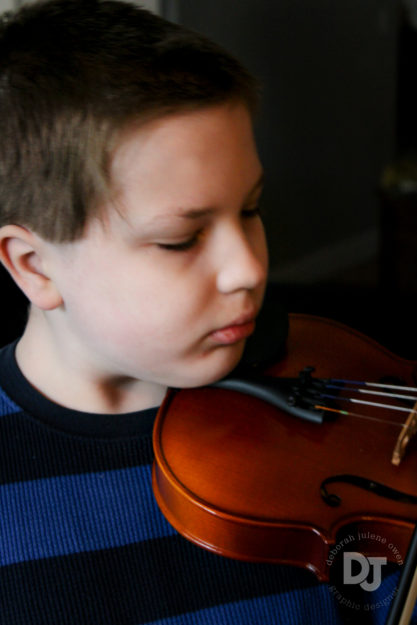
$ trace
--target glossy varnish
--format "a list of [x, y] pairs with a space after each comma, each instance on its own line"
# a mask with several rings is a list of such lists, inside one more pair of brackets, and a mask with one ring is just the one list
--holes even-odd
[[[412, 530], [417, 518], [417, 505], [393, 501], [345, 483], [331, 484], [328, 489], [342, 497], [339, 507], [331, 507], [321, 498], [320, 485], [328, 477], [340, 474], [353, 474], [377, 481], [398, 490], [417, 496], [417, 441], [412, 440], [400, 465], [396, 467], [391, 462], [392, 451], [405, 418], [404, 413], [361, 406], [354, 411], [377, 420], [338, 415], [321, 425], [295, 418], [260, 400], [234, 391], [207, 387], [169, 392], [159, 412], [154, 431], [155, 460], [153, 482], [156, 499], [167, 520], [183, 535], [200, 546], [225, 556], [246, 560], [286, 563], [309, 568], [322, 580], [328, 579], [334, 548], [344, 537], [348, 537], [350, 551], [359, 550], [367, 555], [379, 555], [400, 563], [405, 557]], [[409, 386], [416, 386], [416, 364], [397, 357], [367, 337], [339, 323], [305, 315], [291, 315], [286, 355], [266, 372], [270, 375], [295, 378], [305, 366], [315, 366], [314, 376], [374, 381], [393, 378]]]

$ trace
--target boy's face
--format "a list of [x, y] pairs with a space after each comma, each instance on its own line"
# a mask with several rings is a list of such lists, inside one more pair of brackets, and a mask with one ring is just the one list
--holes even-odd
[[56, 246], [55, 279], [63, 298], [63, 315], [67, 345], [81, 357], [84, 363], [106, 375], [128, 380], [141, 380], [166, 386], [185, 387], [207, 384], [227, 374], [238, 362], [262, 302], [267, 272], [267, 252], [263, 226], [257, 210], [261, 187], [262, 172], [253, 137], [250, 117], [243, 106], [228, 104], [195, 112], [176, 114], [159, 119], [126, 133], [115, 153], [112, 170], [117, 206], [108, 206], [104, 220], [91, 220], [83, 238], [73, 243]]

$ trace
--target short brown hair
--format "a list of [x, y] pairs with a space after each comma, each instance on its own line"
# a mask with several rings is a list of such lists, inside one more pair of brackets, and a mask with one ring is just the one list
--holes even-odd
[[202, 36], [126, 2], [89, 0], [48, 0], [27, 6], [3, 19], [0, 29], [0, 225], [14, 223], [28, 227], [47, 239], [58, 242], [75, 240], [81, 235], [88, 219], [96, 210], [110, 188], [109, 171], [112, 151], [118, 132], [134, 120], [140, 122], [173, 112], [191, 110], [232, 100], [242, 101], [252, 113], [257, 101], [257, 84], [242, 65], [222, 48]]

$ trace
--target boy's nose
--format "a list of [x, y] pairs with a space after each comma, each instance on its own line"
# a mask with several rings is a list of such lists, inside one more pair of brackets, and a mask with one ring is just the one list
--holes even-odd
[[265, 282], [267, 275], [267, 251], [264, 233], [254, 239], [247, 238], [244, 232], [236, 233], [235, 231], [234, 236], [228, 238], [228, 240], [223, 242], [224, 247], [218, 260], [217, 287], [220, 292], [224, 293], [228, 293], [240, 290], [252, 290], [261, 285]]

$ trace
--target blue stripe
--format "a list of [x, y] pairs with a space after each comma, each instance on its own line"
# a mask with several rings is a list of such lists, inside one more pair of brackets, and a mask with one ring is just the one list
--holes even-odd
[[0, 417], [5, 416], [10, 414], [14, 414], [22, 411], [22, 408], [20, 407], [11, 400], [0, 386]]
[[162, 516], [157, 507], [150, 486], [151, 477], [149, 465], [128, 469], [77, 475], [71, 475], [0, 486], [0, 566], [31, 560], [121, 546], [175, 534], [175, 532]]
[[167, 618], [152, 621], [152, 625], [209, 625], [237, 625], [263, 625], [267, 624], [282, 625], [337, 625], [343, 623], [326, 584], [322, 584], [310, 588], [274, 595], [235, 602]]

